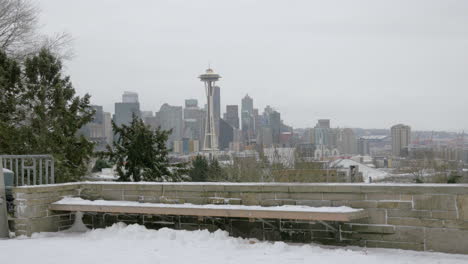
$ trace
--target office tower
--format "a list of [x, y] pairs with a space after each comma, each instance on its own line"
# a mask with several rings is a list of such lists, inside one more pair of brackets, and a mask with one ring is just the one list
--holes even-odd
[[215, 89], [215, 83], [220, 79], [220, 75], [216, 74], [212, 69], [207, 69], [205, 73], [199, 76], [200, 80], [204, 82], [207, 99], [207, 109], [206, 113], [204, 145], [203, 150], [206, 151], [213, 151], [218, 150], [218, 138], [216, 133], [215, 112]]
[[123, 103], [115, 103], [114, 121], [117, 126], [125, 125], [129, 125], [131, 123], [133, 116], [134, 115], [140, 118], [141, 116], [139, 103], [138, 102], [134, 103], [125, 103], [121, 102]]
[[94, 105], [89, 106], [95, 111], [91, 121], [80, 128], [79, 133], [84, 136], [89, 140], [95, 143], [94, 150], [97, 151], [103, 151], [108, 143], [107, 140], [105, 128], [105, 117], [102, 106]]
[[196, 99], [186, 99], [185, 102], [185, 108], [198, 108], [198, 100]]
[[220, 134], [219, 129], [219, 121], [221, 117], [221, 104], [220, 87], [218, 86], [214, 86], [213, 104], [214, 118], [216, 135], [218, 135], [218, 139]]
[[325, 128], [330, 129], [330, 119], [319, 119], [316, 127], [321, 128]]
[[184, 128], [183, 137], [192, 139], [198, 142], [203, 142], [204, 134], [203, 135], [204, 130], [203, 126], [205, 113], [204, 110], [198, 107], [198, 101], [195, 99], [186, 99], [185, 102], [185, 106], [183, 115], [184, 117]]
[[220, 119], [220, 123], [219, 121], [220, 127], [219, 146], [221, 150], [229, 149], [230, 143], [234, 142], [234, 131], [235, 129], [228, 123], [223, 119]]
[[107, 112], [104, 112], [104, 132], [106, 139], [107, 144], [111, 144], [113, 139], [113, 131], [111, 122], [112, 118], [111, 117], [111, 113]]
[[280, 142], [281, 128], [281, 116], [279, 112], [275, 111], [274, 111], [269, 114], [268, 124], [269, 122], [269, 127], [271, 128], [272, 138], [272, 143], [277, 144], [281, 143]]
[[174, 141], [182, 139], [183, 127], [183, 112], [181, 106], [172, 106], [166, 103], [161, 106], [160, 110], [156, 114], [157, 126], [164, 130], [172, 130], [167, 142], [167, 147], [172, 147]]
[[153, 112], [151, 111], [141, 111], [141, 118], [144, 122], [146, 119], [147, 118], [154, 117]]
[[138, 97], [137, 93], [126, 91], [122, 96], [122, 102], [115, 103], [115, 109], [113, 118], [114, 122], [117, 126], [121, 126], [122, 124], [126, 125], [130, 124], [134, 115], [141, 118], [140, 106], [138, 101]]
[[365, 138], [359, 138], [357, 141], [357, 152], [358, 154], [363, 156], [366, 155], [370, 155], [370, 151], [369, 140]]
[[138, 94], [135, 92], [125, 91], [123, 95], [122, 96], [122, 102], [125, 103], [137, 103], [139, 102], [138, 98]]
[[337, 142], [337, 146], [341, 154], [346, 154], [350, 155], [358, 153], [357, 152], [357, 139], [353, 130], [349, 128], [344, 128], [346, 129], [340, 129], [338, 135]]
[[391, 127], [392, 147], [392, 155], [395, 156], [399, 157], [404, 156], [405, 152], [407, 149], [410, 143], [411, 137], [411, 130], [410, 126], [405, 125], [401, 124], [398, 124]]
[[255, 125], [254, 114], [253, 103], [253, 99], [247, 95], [242, 99], [241, 108], [241, 117], [242, 129], [244, 140], [247, 144], [249, 144], [255, 141], [255, 133], [254, 129]]
[[224, 114], [224, 118], [226, 122], [232, 126], [233, 128], [237, 129], [241, 128], [239, 126], [239, 120], [238, 105], [227, 105], [226, 108], [226, 113]]

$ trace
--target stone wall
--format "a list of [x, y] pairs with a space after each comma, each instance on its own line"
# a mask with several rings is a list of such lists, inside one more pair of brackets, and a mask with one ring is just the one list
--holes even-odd
[[217, 203], [271, 206], [282, 205], [335, 206], [344, 205], [368, 210], [369, 218], [347, 224], [330, 223], [340, 231], [336, 234], [331, 229], [317, 222], [270, 220], [252, 222], [246, 219], [199, 218], [195, 217], [89, 214], [85, 214], [85, 223], [95, 228], [107, 226], [118, 221], [143, 224], [150, 228], [166, 227], [189, 229], [205, 228], [211, 230], [221, 228], [228, 231], [235, 236], [251, 237], [261, 239], [297, 242], [317, 242], [329, 244], [355, 245], [370, 247], [380, 247], [468, 254], [468, 185], [404, 184], [322, 184], [252, 183], [240, 184], [153, 183], [82, 183], [39, 187], [20, 187], [14, 189], [17, 208], [14, 228], [18, 234], [30, 234], [31, 232], [60, 230], [71, 224], [72, 215], [49, 211], [46, 205], [65, 195], [80, 196], [85, 199], [96, 199], [172, 203], [192, 203], [196, 204]]
[[19, 187], [13, 188], [14, 208], [13, 218], [10, 222], [10, 229], [14, 231], [17, 236], [22, 235], [30, 235], [35, 232], [54, 232], [63, 230], [69, 228], [73, 223], [75, 214], [67, 212], [55, 212], [47, 209], [50, 204], [61, 199], [65, 196], [79, 196], [80, 185], [74, 184], [55, 184], [53, 185], [45, 185], [26, 187]]

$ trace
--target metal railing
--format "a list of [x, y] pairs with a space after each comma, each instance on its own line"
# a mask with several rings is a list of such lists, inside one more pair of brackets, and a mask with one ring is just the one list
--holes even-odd
[[54, 168], [54, 160], [52, 155], [0, 155], [1, 160], [3, 160], [3, 168], [13, 171], [14, 175], [13, 184], [14, 186], [35, 185], [47, 184], [51, 184], [55, 183]]

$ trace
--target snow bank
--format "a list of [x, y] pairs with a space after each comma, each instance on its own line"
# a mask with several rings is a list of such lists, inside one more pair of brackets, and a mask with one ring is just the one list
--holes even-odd
[[350, 166], [358, 166], [358, 170], [363, 174], [364, 181], [368, 183], [369, 182], [369, 178], [372, 178], [372, 180], [379, 180], [383, 179], [389, 176], [387, 172], [376, 169], [350, 159], [339, 159], [333, 162], [332, 162], [330, 166], [336, 168], [344, 168], [349, 169]]
[[147, 203], [143, 203], [131, 201], [119, 201], [97, 200], [93, 201], [75, 197], [66, 197], [61, 200], [54, 203], [55, 204], [89, 205], [104, 206], [124, 206], [147, 207], [160, 207], [181, 208], [204, 209], [216, 209], [249, 210], [275, 211], [308, 212], [332, 212], [341, 213], [361, 211], [363, 209], [355, 209], [347, 206], [331, 207], [315, 207], [295, 205], [271, 206], [272, 207], [237, 205], [219, 205], [213, 204], [197, 205], [188, 203], [180, 204]]
[[192, 231], [174, 230], [166, 228], [158, 230], [149, 230], [139, 225], [128, 225], [118, 223], [109, 228], [93, 230], [83, 233], [43, 233], [35, 234], [30, 238], [0, 240], [0, 254], [2, 263], [29, 264], [80, 264], [84, 263], [115, 264], [126, 264], [133, 263], [144, 264], [167, 263], [174, 264], [197, 263], [212, 264], [227, 263], [290, 264], [294, 263], [335, 264], [353, 263], [366, 264], [401, 264], [405, 263], [420, 264], [433, 264], [437, 263], [452, 264], [468, 263], [468, 255], [457, 255], [385, 249], [345, 248], [323, 247], [313, 244], [298, 244], [292, 245], [281, 242], [260, 242], [255, 240], [230, 237], [226, 232], [219, 230], [213, 233], [204, 230]]

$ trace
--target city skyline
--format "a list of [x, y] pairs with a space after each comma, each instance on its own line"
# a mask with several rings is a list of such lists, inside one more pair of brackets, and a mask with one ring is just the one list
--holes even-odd
[[[239, 104], [245, 93], [255, 98], [257, 107], [261, 109], [267, 105], [275, 105], [289, 125], [296, 127], [312, 127], [316, 119], [329, 118], [339, 127], [387, 128], [396, 123], [410, 124], [416, 130], [442, 130], [459, 132], [468, 130], [468, 123], [461, 113], [468, 112], [464, 98], [468, 97], [466, 71], [468, 67], [468, 52], [463, 45], [468, 35], [466, 28], [467, 18], [461, 14], [468, 10], [468, 3], [448, 4], [444, 1], [426, 1], [423, 10], [417, 2], [394, 1], [385, 3], [372, 1], [363, 1], [359, 8], [344, 1], [338, 1], [339, 5], [325, 2], [299, 1], [293, 5], [279, 2], [268, 2], [271, 8], [259, 22], [257, 14], [264, 7], [265, 1], [216, 4], [210, 1], [190, 2], [178, 1], [170, 3], [146, 3], [144, 9], [137, 5], [116, 1], [111, 4], [99, 1], [70, 3], [49, 0], [40, 2], [44, 32], [68, 31], [75, 39], [74, 49], [76, 57], [65, 64], [79, 94], [91, 93], [93, 104], [103, 105], [106, 112], [111, 110], [123, 91], [135, 91], [141, 95], [141, 109], [156, 111], [162, 104], [183, 105], [183, 99], [194, 98], [205, 104], [195, 76], [210, 63], [226, 77], [219, 83], [223, 90], [222, 110], [227, 105]], [[207, 38], [204, 29], [208, 25], [217, 32], [216, 38]], [[211, 9], [214, 17], [204, 18], [199, 13]], [[102, 23], [102, 12], [109, 9], [110, 16]], [[238, 12], [245, 12], [242, 22], [238, 18]], [[118, 55], [127, 53], [132, 55], [123, 57]]]

